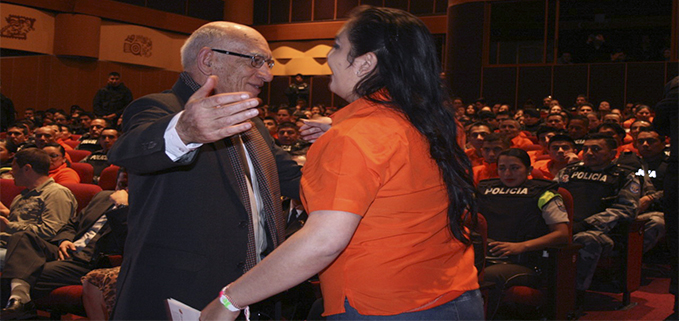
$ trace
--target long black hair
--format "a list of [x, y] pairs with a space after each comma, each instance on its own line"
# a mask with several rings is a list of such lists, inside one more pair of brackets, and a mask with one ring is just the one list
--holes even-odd
[[[361, 6], [353, 10], [345, 28], [352, 48], [348, 58], [351, 64], [356, 57], [371, 52], [377, 56], [377, 66], [355, 85], [354, 92], [359, 96], [402, 112], [419, 132], [424, 135], [429, 144], [431, 157], [436, 161], [446, 186], [449, 203], [448, 213], [451, 231], [454, 237], [467, 245], [471, 244], [469, 235], [464, 228], [465, 222], [476, 222], [476, 206], [470, 161], [456, 141], [458, 129], [453, 114], [446, 109], [444, 104], [449, 98], [440, 77], [440, 69], [433, 38], [423, 22], [411, 14], [397, 9]], [[380, 90], [386, 90], [388, 95], [375, 95]]]

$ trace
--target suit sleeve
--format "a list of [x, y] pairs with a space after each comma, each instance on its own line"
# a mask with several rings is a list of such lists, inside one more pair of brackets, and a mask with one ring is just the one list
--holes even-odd
[[[170, 107], [152, 98], [145, 97], [135, 101], [127, 107], [123, 115], [124, 134], [118, 139], [108, 154], [109, 161], [114, 164], [125, 168], [129, 171], [136, 174], [149, 174], [189, 164], [194, 161], [196, 157], [183, 157], [175, 163], [165, 154], [165, 146], [164, 133], [173, 116], [181, 111], [180, 107]], [[198, 150], [194, 150], [186, 156], [195, 156]]]

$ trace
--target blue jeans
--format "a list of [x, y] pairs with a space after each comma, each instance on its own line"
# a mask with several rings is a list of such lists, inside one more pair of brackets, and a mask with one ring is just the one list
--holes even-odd
[[440, 320], [484, 320], [484, 304], [479, 290], [472, 290], [464, 293], [456, 299], [444, 304], [430, 309], [414, 312], [410, 312], [387, 316], [365, 315], [359, 314], [357, 310], [350, 306], [347, 299], [345, 301], [345, 313], [338, 314], [327, 316], [327, 320], [425, 320], [429, 321]]

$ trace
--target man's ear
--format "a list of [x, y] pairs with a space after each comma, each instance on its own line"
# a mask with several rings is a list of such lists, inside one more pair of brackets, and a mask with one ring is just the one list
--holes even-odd
[[377, 57], [373, 52], [369, 52], [357, 58], [354, 61], [354, 63], [357, 67], [356, 75], [361, 78], [372, 72], [375, 67], [376, 69], [377, 61]]
[[197, 59], [196, 66], [199, 71], [203, 74], [207, 76], [212, 75], [212, 61], [214, 57], [214, 53], [209, 47], [204, 47], [200, 49], [196, 58]]

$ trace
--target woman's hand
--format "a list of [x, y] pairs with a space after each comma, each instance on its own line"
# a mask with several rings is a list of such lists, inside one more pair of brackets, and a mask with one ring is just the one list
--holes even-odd
[[202, 310], [200, 316], [199, 321], [216, 320], [235, 320], [239, 315], [241, 311], [233, 312], [227, 309], [219, 300], [219, 298], [216, 298]]
[[527, 250], [527, 246], [523, 243], [503, 242], [490, 242], [489, 245], [491, 254], [497, 257], [512, 255], [516, 255], [524, 252]]

